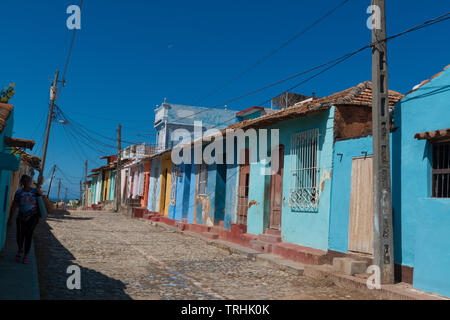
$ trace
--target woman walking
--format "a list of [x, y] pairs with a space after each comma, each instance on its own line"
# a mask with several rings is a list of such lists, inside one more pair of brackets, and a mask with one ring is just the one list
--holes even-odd
[[11, 209], [10, 218], [18, 206], [19, 210], [16, 222], [17, 228], [17, 236], [18, 252], [16, 256], [16, 261], [20, 262], [23, 254], [23, 264], [29, 264], [28, 256], [31, 246], [32, 238], [34, 230], [38, 223], [40, 218], [40, 215], [38, 201], [40, 194], [39, 190], [31, 187], [32, 181], [31, 177], [27, 175], [22, 175], [20, 182], [22, 188], [15, 193], [14, 200]]

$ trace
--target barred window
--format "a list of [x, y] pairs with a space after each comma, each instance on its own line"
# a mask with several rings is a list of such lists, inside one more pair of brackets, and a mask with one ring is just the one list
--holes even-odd
[[318, 160], [318, 146], [319, 128], [307, 131], [296, 134], [291, 137], [291, 150], [290, 148], [291, 162], [289, 204], [293, 208], [305, 210], [314, 210], [318, 208], [318, 201], [319, 197], [318, 184], [319, 171]]
[[177, 182], [177, 178], [179, 174], [180, 170], [179, 166], [175, 165], [174, 164], [172, 168], [171, 179], [170, 200], [170, 204], [171, 206], [175, 206], [176, 204], [176, 192]]
[[205, 163], [201, 164], [199, 168], [198, 179], [198, 195], [206, 195], [207, 188], [208, 168], [207, 164], [203, 164]]
[[433, 148], [432, 161], [433, 159], [432, 174], [432, 197], [437, 198], [450, 198], [450, 142], [445, 142], [443, 143], [433, 143], [432, 148]]

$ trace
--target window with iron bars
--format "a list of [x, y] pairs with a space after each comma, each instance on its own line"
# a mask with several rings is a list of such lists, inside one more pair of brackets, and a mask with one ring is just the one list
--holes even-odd
[[198, 195], [206, 195], [207, 188], [208, 168], [207, 164], [204, 164], [204, 163], [200, 165], [198, 175]]
[[296, 134], [291, 137], [291, 145], [290, 152], [291, 158], [289, 204], [293, 208], [307, 211], [311, 210], [315, 211], [318, 207], [319, 196], [318, 183], [319, 172], [318, 159], [318, 148], [319, 128], [307, 131]]
[[433, 150], [432, 157], [432, 197], [437, 198], [450, 198], [450, 142], [442, 142], [440, 143], [433, 143], [432, 146]]

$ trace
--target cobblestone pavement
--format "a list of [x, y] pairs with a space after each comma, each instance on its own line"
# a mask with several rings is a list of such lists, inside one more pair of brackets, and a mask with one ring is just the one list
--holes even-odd
[[[41, 299], [161, 299], [174, 300], [193, 299], [197, 300], [212, 299], [247, 299], [251, 300], [278, 299], [374, 299], [370, 294], [344, 289], [336, 286], [328, 281], [293, 275], [256, 261], [252, 261], [243, 256], [207, 244], [204, 240], [153, 226], [148, 221], [141, 219], [131, 219], [119, 214], [100, 212], [71, 212], [71, 214], [57, 217], [51, 216], [46, 221], [41, 221], [35, 233], [35, 242], [41, 294]], [[78, 265], [81, 270], [81, 290], [67, 290], [66, 280], [70, 276], [66, 272], [69, 265]]]

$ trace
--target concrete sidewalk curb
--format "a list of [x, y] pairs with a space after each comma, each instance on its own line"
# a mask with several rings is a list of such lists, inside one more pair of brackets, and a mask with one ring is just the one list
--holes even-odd
[[[236, 254], [241, 254], [252, 260], [274, 266], [288, 273], [300, 276], [304, 275], [311, 278], [315, 278], [328, 279], [338, 286], [350, 289], [355, 289], [363, 291], [369, 290], [365, 280], [357, 277], [336, 273], [331, 265], [305, 265], [289, 260], [285, 259], [273, 254], [263, 254], [258, 251], [229, 242], [218, 240], [214, 240], [204, 237], [200, 234], [188, 231], [182, 231], [175, 227], [169, 226], [163, 223], [148, 220], [151, 225], [202, 240], [209, 244]], [[450, 299], [436, 294], [429, 293], [415, 289], [410, 284], [403, 283], [392, 285], [382, 285], [381, 290], [371, 290], [379, 299], [394, 300], [450, 300]]]

